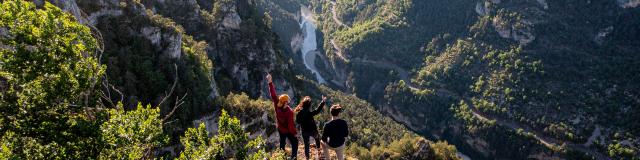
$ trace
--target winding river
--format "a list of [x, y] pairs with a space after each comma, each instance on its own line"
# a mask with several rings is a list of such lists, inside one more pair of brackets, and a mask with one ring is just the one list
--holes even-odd
[[316, 31], [317, 29], [315, 25], [312, 13], [306, 8], [302, 6], [301, 11], [301, 18], [300, 27], [304, 34], [304, 38], [301, 51], [303, 62], [306, 68], [310, 70], [315, 76], [317, 81], [322, 84], [327, 82], [320, 74], [315, 64], [315, 60], [319, 53], [318, 52], [317, 47], [318, 45], [316, 37]]

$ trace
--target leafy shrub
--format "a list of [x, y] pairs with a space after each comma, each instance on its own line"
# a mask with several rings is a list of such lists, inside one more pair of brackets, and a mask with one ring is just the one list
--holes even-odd
[[100, 78], [104, 73], [104, 66], [99, 64], [95, 54], [96, 49], [96, 41], [92, 36], [89, 28], [76, 22], [73, 17], [49, 3], [45, 3], [44, 8], [38, 10], [33, 3], [19, 0], [9, 0], [1, 3], [0, 10], [0, 131], [3, 145], [2, 152], [8, 151], [12, 156], [27, 159], [42, 159], [46, 157], [64, 159], [83, 159], [96, 154], [98, 150], [92, 146], [98, 146], [99, 139], [95, 137], [98, 133], [99, 120], [100, 112], [91, 112], [91, 107], [97, 104], [94, 88]]

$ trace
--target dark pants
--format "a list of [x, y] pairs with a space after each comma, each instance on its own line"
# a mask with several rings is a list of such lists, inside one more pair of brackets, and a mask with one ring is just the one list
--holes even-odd
[[320, 148], [320, 140], [318, 132], [317, 131], [315, 132], [303, 132], [302, 135], [304, 146], [305, 155], [308, 160], [310, 157], [310, 137], [313, 137], [315, 141], [316, 149]]
[[292, 156], [291, 154], [292, 159], [296, 159], [297, 155], [298, 143], [298, 139], [293, 134], [289, 133], [285, 134], [279, 133], [280, 137], [280, 149], [285, 150], [286, 143], [286, 139], [290, 139], [289, 140], [291, 144], [292, 152]]

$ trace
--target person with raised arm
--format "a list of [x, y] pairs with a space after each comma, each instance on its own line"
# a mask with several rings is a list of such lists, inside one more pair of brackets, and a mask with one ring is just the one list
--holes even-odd
[[311, 109], [312, 104], [310, 96], [306, 96], [295, 109], [297, 113], [296, 117], [296, 121], [301, 127], [305, 155], [306, 159], [310, 159], [310, 137], [314, 137], [316, 148], [317, 153], [319, 158], [320, 139], [316, 121], [314, 120], [314, 116], [318, 115], [324, 108], [327, 97], [322, 96], [322, 100], [316, 109]]
[[273, 83], [271, 74], [267, 74], [266, 78], [268, 82], [270, 95], [272, 99], [274, 107], [276, 118], [276, 127], [278, 131], [280, 138], [280, 149], [285, 150], [286, 142], [287, 138], [291, 144], [292, 149], [291, 159], [296, 159], [297, 155], [298, 144], [298, 140], [296, 137], [297, 132], [295, 127], [294, 120], [294, 114], [289, 105], [290, 97], [286, 94], [282, 94], [279, 96], [277, 96], [274, 84]]

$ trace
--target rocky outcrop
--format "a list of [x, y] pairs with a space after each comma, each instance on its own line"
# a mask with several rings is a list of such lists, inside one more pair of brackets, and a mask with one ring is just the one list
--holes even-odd
[[160, 28], [156, 27], [143, 27], [141, 31], [142, 35], [148, 39], [152, 44], [157, 46], [160, 44], [161, 36], [160, 32]]
[[235, 29], [240, 29], [240, 24], [242, 21], [239, 15], [235, 12], [228, 14], [224, 17], [223, 24], [224, 27]]
[[163, 40], [166, 42], [166, 47], [163, 48], [163, 54], [166, 55], [170, 56], [172, 58], [176, 58], [176, 59], [180, 58], [180, 57], [182, 53], [182, 34], [175, 34], [167, 33], [162, 35]]
[[475, 9], [476, 13], [482, 16], [486, 15], [487, 13], [486, 9], [484, 5], [485, 4], [481, 2], [477, 2], [476, 5]]
[[[217, 1], [203, 1], [189, 0], [187, 1], [153, 1], [154, 10], [159, 14], [175, 20], [175, 22], [183, 27], [186, 34], [193, 35], [194, 39], [207, 42], [209, 45], [206, 50], [208, 54], [216, 66], [214, 76], [217, 77], [216, 81], [224, 92], [216, 94], [228, 94], [225, 92], [244, 92], [253, 98], [263, 95], [267, 95], [265, 91], [266, 83], [259, 83], [264, 81], [264, 76], [267, 73], [276, 73], [284, 70], [283, 68], [288, 66], [277, 59], [277, 52], [274, 48], [272, 36], [262, 34], [269, 31], [264, 31], [263, 24], [258, 24], [257, 19], [263, 17], [252, 17], [256, 15], [242, 15], [256, 11], [246, 11], [251, 9], [252, 2], [245, 0]], [[207, 14], [220, 16], [212, 19]], [[254, 20], [246, 21], [242, 18], [250, 18]], [[207, 8], [207, 6], [220, 6], [215, 8]]]
[[477, 1], [475, 9], [476, 13], [482, 16], [487, 15], [492, 11], [491, 8], [492, 5], [500, 4], [503, 1], [499, 0], [486, 0], [482, 1]]
[[95, 25], [97, 24], [98, 18], [105, 16], [119, 16], [123, 14], [121, 9], [103, 9], [96, 12], [92, 13], [88, 16], [87, 20], [88, 24]]
[[520, 20], [514, 20], [510, 17], [497, 16], [493, 18], [492, 24], [494, 28], [498, 33], [500, 37], [505, 38], [512, 39], [518, 42], [522, 45], [525, 45], [532, 42], [536, 38], [533, 32], [533, 23], [529, 21], [524, 19]]
[[75, 0], [52, 0], [51, 3], [57, 6], [61, 9], [71, 14], [82, 24], [87, 24], [87, 19], [83, 17], [82, 11], [81, 10], [78, 6]]

